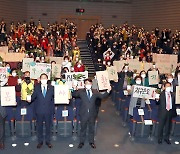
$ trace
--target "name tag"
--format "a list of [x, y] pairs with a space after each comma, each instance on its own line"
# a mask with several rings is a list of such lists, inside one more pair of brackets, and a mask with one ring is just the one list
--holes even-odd
[[146, 126], [147, 125], [152, 125], [152, 120], [144, 120]]

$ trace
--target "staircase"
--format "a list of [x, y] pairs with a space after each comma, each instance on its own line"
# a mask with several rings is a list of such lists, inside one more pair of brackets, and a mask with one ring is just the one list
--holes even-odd
[[78, 40], [77, 43], [78, 48], [79, 46], [80, 51], [80, 55], [82, 59], [82, 63], [86, 66], [88, 72], [88, 76], [90, 77], [94, 77], [95, 70], [93, 62], [90, 51], [87, 44], [86, 40]]

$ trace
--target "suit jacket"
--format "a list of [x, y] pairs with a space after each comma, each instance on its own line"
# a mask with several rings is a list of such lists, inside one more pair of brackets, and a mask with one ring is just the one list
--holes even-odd
[[[1, 104], [1, 98], [0, 101], [0, 114], [4, 119], [6, 116], [6, 112], [5, 107], [2, 107]], [[0, 99], [1, 97], [1, 86], [0, 88]]]
[[[165, 115], [167, 111], [166, 108], [166, 100], [165, 91], [161, 91], [163, 92], [160, 94], [160, 96], [159, 100], [157, 104], [159, 105], [159, 113], [158, 111], [159, 118], [163, 116], [164, 116], [164, 113]], [[171, 92], [172, 106], [172, 110], [169, 111], [172, 113], [172, 117], [176, 117], [177, 116], [176, 109], [175, 101], [175, 97], [174, 93]]]
[[34, 91], [32, 95], [32, 102], [35, 101], [34, 103], [35, 113], [38, 114], [53, 114], [54, 112], [54, 87], [49, 84], [47, 86], [47, 90], [45, 98], [42, 93], [41, 86], [41, 84], [37, 84], [35, 87]]
[[82, 90], [74, 91], [72, 94], [73, 97], [78, 97], [82, 100], [81, 101], [79, 112], [80, 119], [81, 121], [85, 121], [89, 119], [93, 120], [97, 117], [98, 109], [96, 102], [96, 101], [98, 98], [102, 99], [108, 96], [108, 93], [106, 92], [103, 94], [99, 93], [97, 90], [93, 89], [92, 90], [92, 95], [90, 99], [88, 98], [87, 93], [85, 89], [80, 89]]

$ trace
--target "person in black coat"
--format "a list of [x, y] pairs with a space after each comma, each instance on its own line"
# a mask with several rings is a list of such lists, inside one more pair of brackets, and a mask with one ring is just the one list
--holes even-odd
[[171, 122], [172, 118], [177, 116], [175, 102], [175, 97], [174, 93], [171, 92], [171, 83], [167, 82], [166, 81], [165, 86], [164, 84], [165, 89], [160, 95], [160, 97], [157, 103], [159, 105], [158, 116], [159, 120], [158, 135], [158, 144], [162, 144], [163, 134], [163, 130], [165, 126], [165, 133], [164, 140], [167, 144], [171, 144], [170, 140], [169, 139], [171, 126]]
[[32, 102], [35, 101], [34, 105], [36, 117], [37, 119], [37, 127], [38, 139], [38, 143], [37, 147], [38, 149], [42, 147], [43, 143], [43, 121], [45, 121], [46, 133], [45, 137], [46, 143], [46, 145], [50, 148], [52, 148], [52, 144], [50, 143], [50, 139], [52, 120], [54, 112], [54, 87], [48, 84], [47, 85], [48, 77], [47, 75], [43, 73], [40, 77], [41, 83], [36, 85], [32, 97]]
[[[1, 99], [0, 101], [0, 150], [3, 150], [5, 146], [4, 146], [5, 132], [5, 122], [6, 112], [5, 107], [2, 107], [1, 104]], [[1, 85], [0, 87], [0, 95], [1, 93]]]
[[95, 126], [95, 122], [98, 112], [98, 108], [96, 103], [98, 103], [97, 100], [99, 98], [101, 99], [107, 97], [111, 89], [111, 87], [103, 94], [99, 93], [97, 90], [93, 89], [92, 88], [92, 80], [90, 79], [86, 79], [84, 80], [85, 86], [85, 88], [80, 90], [76, 89], [72, 94], [73, 97], [78, 97], [80, 98], [82, 102], [80, 106], [79, 112], [81, 129], [80, 132], [80, 143], [78, 147], [78, 148], [82, 148], [84, 146], [85, 138], [86, 140], [86, 135], [87, 127], [89, 128], [88, 137], [90, 146], [93, 148], [97, 148], [96, 147], [94, 143], [94, 136]]

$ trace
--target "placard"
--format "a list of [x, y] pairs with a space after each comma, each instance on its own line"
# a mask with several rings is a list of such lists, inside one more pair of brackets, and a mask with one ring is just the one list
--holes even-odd
[[63, 60], [63, 57], [49, 57], [50, 61], [50, 63], [53, 61], [57, 62], [55, 63], [58, 64], [62, 64]]
[[60, 78], [61, 76], [61, 64], [52, 64], [52, 76], [54, 76], [56, 78]]
[[7, 68], [5, 67], [0, 67], [0, 81], [4, 81], [7, 80]]
[[32, 67], [32, 65], [30, 65], [30, 78], [34, 79], [38, 79], [42, 73], [44, 73], [48, 75], [48, 79], [50, 79], [51, 69], [51, 64], [43, 63], [34, 63]]
[[180, 108], [176, 109], [176, 112], [179, 117], [180, 115], [180, 109], [178, 109]]
[[1, 106], [16, 106], [17, 105], [16, 101], [15, 86], [7, 86], [5, 87], [1, 87]]
[[159, 78], [158, 71], [148, 71], [149, 85], [155, 85], [159, 83]]
[[155, 90], [156, 92], [156, 88], [142, 86], [134, 85], [133, 92], [133, 97], [141, 98], [150, 99], [155, 99], [156, 94]]
[[180, 86], [176, 86], [176, 104], [180, 104]]
[[55, 104], [69, 104], [69, 98], [70, 100], [69, 95], [69, 89], [68, 85], [55, 85], [54, 88], [54, 94], [55, 98], [54, 96], [55, 102], [54, 100]]
[[108, 72], [106, 71], [97, 71], [96, 74], [99, 88], [99, 90], [105, 90], [109, 88], [110, 86], [110, 84], [108, 76]]
[[68, 84], [69, 88], [69, 89], [73, 89], [72, 88], [74, 85], [78, 87], [78, 89], [80, 89], [84, 88], [84, 80], [88, 78], [88, 71], [84, 71], [86, 72], [73, 72], [65, 73], [66, 84]]
[[112, 67], [107, 67], [108, 74], [109, 80], [117, 81], [118, 79], [117, 69], [116, 66], [110, 66]]
[[35, 61], [34, 60], [33, 58], [23, 58], [22, 71], [23, 72], [30, 71], [30, 64]]

